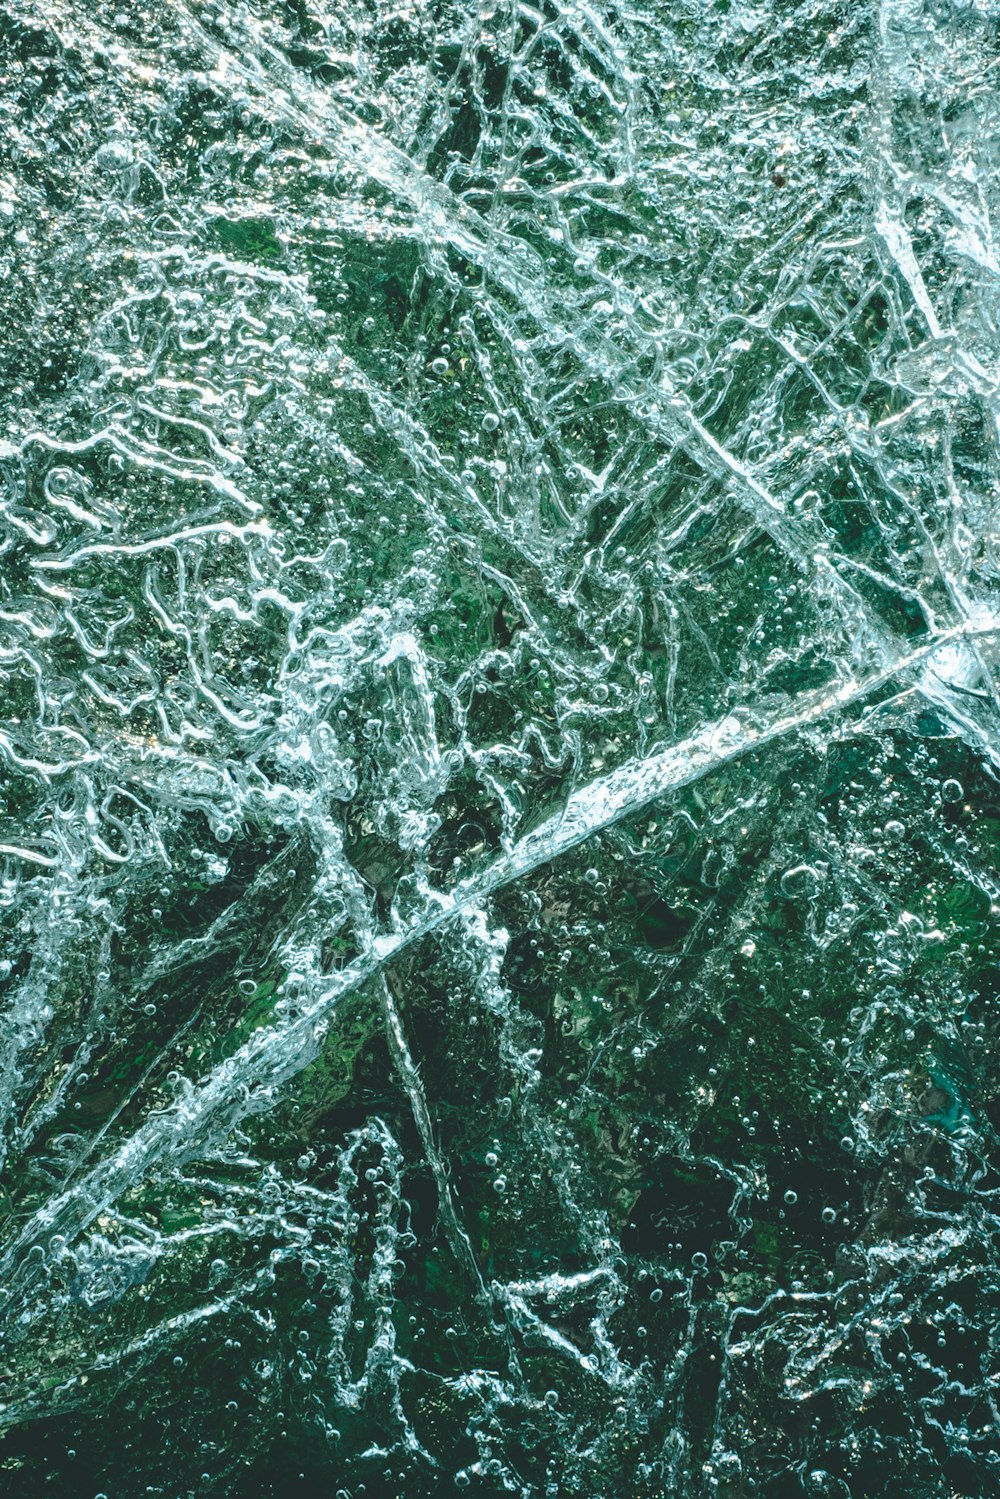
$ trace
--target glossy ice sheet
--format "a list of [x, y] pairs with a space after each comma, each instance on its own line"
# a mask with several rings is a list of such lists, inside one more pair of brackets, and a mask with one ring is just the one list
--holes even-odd
[[997, 147], [999, 14], [992, 0], [589, 4], [7, 0], [0, 5], [0, 1146], [0, 1491], [8, 1495], [608, 1496], [985, 1495], [996, 1487], [1000, 832]]

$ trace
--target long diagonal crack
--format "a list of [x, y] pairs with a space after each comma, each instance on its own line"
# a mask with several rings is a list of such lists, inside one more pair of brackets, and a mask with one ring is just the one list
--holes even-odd
[[[888, 683], [932, 666], [937, 654], [972, 634], [968, 627], [944, 632], [886, 667], [863, 678], [800, 696], [783, 711], [749, 720], [731, 713], [680, 742], [574, 790], [559, 813], [552, 815], [479, 873], [460, 881], [449, 893], [429, 896], [425, 908], [406, 927], [377, 936], [363, 954], [330, 978], [321, 996], [285, 1026], [258, 1029], [241, 1048], [169, 1108], [146, 1121], [100, 1165], [33, 1215], [0, 1260], [0, 1272], [9, 1297], [25, 1295], [41, 1269], [27, 1254], [30, 1247], [58, 1233], [69, 1239], [80, 1233], [128, 1187], [169, 1157], [182, 1161], [197, 1156], [198, 1142], [212, 1126], [233, 1125], [245, 1114], [270, 1108], [280, 1088], [315, 1058], [342, 998], [380, 973], [408, 949], [465, 912], [476, 909], [492, 895], [644, 808], [746, 755], [864, 702]], [[998, 626], [985, 622], [974, 631], [980, 636], [995, 636]], [[406, 1051], [394, 1036], [396, 1051], [406, 1069]]]

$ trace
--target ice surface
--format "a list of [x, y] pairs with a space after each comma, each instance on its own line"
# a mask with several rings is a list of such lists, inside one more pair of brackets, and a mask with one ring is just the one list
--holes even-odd
[[560, 2], [0, 0], [0, 1006], [0, 1493], [22, 1495], [660, 1496], [983, 1495], [997, 1487], [1000, 902], [998, 27], [993, 0]]

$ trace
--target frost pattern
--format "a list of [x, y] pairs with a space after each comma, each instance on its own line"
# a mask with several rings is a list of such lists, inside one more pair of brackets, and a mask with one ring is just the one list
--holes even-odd
[[4, 254], [0, 467], [0, 1298], [0, 1470], [4, 1494], [624, 1495], [981, 1495], [997, 1485], [998, 1271], [1000, 705], [997, 8], [993, 0], [640, 0], [640, 4], [353, 0], [4, 0], [0, 7], [0, 232]]

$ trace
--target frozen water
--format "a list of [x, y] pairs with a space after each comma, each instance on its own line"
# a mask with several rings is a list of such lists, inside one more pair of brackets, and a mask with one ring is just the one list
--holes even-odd
[[0, 5], [0, 412], [0, 1490], [5, 1494], [682, 1495], [982, 1495], [997, 1487], [998, 1271], [1000, 705], [997, 7], [989, 0], [771, 0], [612, 4], [253, 0], [10, 0]]

